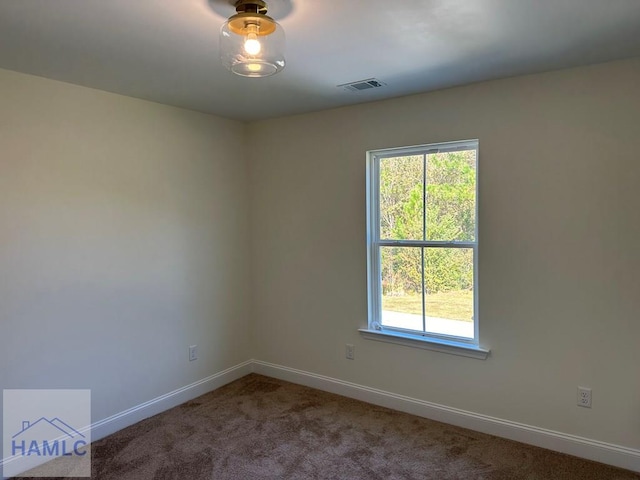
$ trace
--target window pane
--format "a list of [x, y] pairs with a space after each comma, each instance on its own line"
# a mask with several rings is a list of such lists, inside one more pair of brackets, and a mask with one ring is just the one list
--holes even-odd
[[476, 171], [476, 150], [464, 150], [454, 152], [431, 154], [427, 155], [427, 203], [426, 222], [427, 240], [442, 241], [475, 241]]
[[380, 171], [379, 205], [380, 219], [380, 238], [398, 240], [423, 240], [424, 222], [424, 195], [423, 188], [424, 166], [423, 155], [380, 159], [379, 165]]
[[422, 268], [421, 247], [381, 247], [382, 303], [381, 324], [385, 326], [423, 331], [422, 288]]
[[471, 338], [474, 336], [473, 263], [473, 249], [463, 248], [424, 248], [425, 281], [425, 308], [426, 312], [425, 323], [427, 332]]

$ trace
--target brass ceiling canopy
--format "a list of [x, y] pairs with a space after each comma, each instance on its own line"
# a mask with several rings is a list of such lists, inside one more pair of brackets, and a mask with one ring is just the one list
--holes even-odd
[[261, 36], [269, 35], [275, 31], [277, 23], [270, 17], [266, 15], [267, 11], [267, 6], [265, 2], [261, 0], [239, 0], [235, 5], [237, 14], [229, 18], [228, 22], [230, 30], [239, 35], [243, 35], [248, 29], [254, 26], [257, 27], [256, 35]]

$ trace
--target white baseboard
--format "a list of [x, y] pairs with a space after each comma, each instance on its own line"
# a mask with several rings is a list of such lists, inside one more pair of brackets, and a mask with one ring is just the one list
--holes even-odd
[[[170, 392], [96, 422], [89, 426], [78, 429], [82, 432], [91, 430], [91, 441], [94, 442], [145, 419], [179, 405], [218, 388], [253, 372], [253, 361], [249, 360], [242, 363]], [[51, 458], [34, 458], [20, 471], [37, 467], [51, 460]], [[13, 457], [0, 459], [0, 472], [11, 462], [17, 459]], [[0, 478], [6, 478], [3, 474]]]
[[253, 360], [253, 371], [256, 373], [311, 387], [385, 407], [442, 422], [501, 437], [634, 471], [640, 472], [640, 450], [625, 447], [510, 421], [445, 406], [333, 378], [258, 360]]
[[183, 387], [155, 398], [92, 424], [91, 429], [92, 442], [98, 440], [147, 418], [160, 413], [225, 385], [251, 373], [253, 361], [249, 360]]
[[[481, 432], [635, 471], [640, 473], [640, 450], [625, 447], [479, 414], [429, 402], [313, 373], [257, 360], [249, 360], [203, 379], [91, 424], [91, 440], [96, 441], [131, 425], [216, 389], [253, 372], [330, 392], [381, 406]], [[2, 459], [0, 466], [10, 460]]]

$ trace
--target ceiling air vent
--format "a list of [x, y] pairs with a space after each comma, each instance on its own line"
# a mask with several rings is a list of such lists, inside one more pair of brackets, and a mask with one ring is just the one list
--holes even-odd
[[342, 87], [349, 91], [355, 92], [377, 88], [385, 86], [386, 84], [374, 78], [338, 85], [338, 87]]

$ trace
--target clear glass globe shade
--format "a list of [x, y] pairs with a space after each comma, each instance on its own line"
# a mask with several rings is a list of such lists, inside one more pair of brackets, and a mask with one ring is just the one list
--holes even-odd
[[275, 30], [266, 36], [259, 33], [247, 32], [237, 33], [229, 27], [229, 21], [221, 27], [219, 38], [220, 57], [221, 61], [226, 68], [235, 74], [248, 77], [266, 77], [277, 73], [283, 70], [285, 66], [284, 52], [285, 48], [285, 37], [281, 26], [275, 22]]

